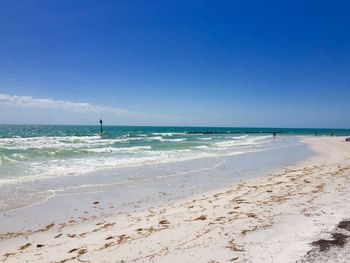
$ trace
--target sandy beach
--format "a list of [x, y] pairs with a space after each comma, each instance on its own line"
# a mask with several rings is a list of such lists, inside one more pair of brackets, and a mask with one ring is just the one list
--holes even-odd
[[0, 0], [0, 35], [3, 40], [0, 45], [0, 263], [133, 263], [350, 263], [350, 73], [350, 1], [161, 1], [42, 1]]
[[241, 182], [219, 189], [135, 212], [120, 212], [99, 213], [114, 204], [104, 204], [99, 200], [81, 200], [92, 210], [97, 212], [82, 216], [71, 216], [29, 230], [17, 225], [12, 228], [17, 230], [0, 229], [0, 261], [5, 262], [212, 262], [348, 262], [350, 258], [349, 244], [347, 243], [350, 227], [346, 220], [350, 219], [350, 175], [350, 143], [346, 143], [343, 137], [305, 137], [301, 139], [317, 154], [298, 163], [284, 168], [278, 172]]

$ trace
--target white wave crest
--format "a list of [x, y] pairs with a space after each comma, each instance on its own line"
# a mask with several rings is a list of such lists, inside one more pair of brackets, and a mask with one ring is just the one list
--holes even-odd
[[197, 139], [205, 141], [208, 140], [212, 140], [212, 137], [205, 137], [203, 138], [199, 138]]

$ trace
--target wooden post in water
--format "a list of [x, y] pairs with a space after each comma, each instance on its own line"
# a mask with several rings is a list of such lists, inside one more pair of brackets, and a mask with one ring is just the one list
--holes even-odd
[[103, 122], [101, 118], [99, 122], [100, 122], [100, 131], [102, 135], [103, 132], [103, 128], [102, 124]]

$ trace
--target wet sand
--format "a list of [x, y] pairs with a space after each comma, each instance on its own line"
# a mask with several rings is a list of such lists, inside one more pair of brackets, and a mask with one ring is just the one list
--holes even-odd
[[322, 236], [326, 239], [332, 238], [332, 233], [339, 233], [337, 227], [340, 222], [350, 218], [350, 194], [348, 190], [350, 185], [350, 143], [346, 143], [342, 137], [319, 137], [302, 139], [317, 155], [272, 174], [234, 184], [225, 188], [208, 192], [144, 210], [140, 209], [133, 212], [114, 211], [112, 203], [106, 204], [98, 200], [81, 200], [84, 211], [80, 214], [55, 221], [29, 229], [19, 226], [14, 227], [17, 231], [0, 230], [0, 260], [6, 262], [298, 262], [315, 262], [316, 257], [323, 258], [321, 262], [348, 262], [350, 255], [344, 252], [337, 260], [333, 249], [346, 252], [348, 229], [341, 229], [344, 242], [343, 246], [331, 246], [323, 251], [317, 242]]

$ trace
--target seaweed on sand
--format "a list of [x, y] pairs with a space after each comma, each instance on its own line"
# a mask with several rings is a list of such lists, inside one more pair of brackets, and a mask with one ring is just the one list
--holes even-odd
[[324, 251], [328, 250], [332, 247], [334, 246], [339, 247], [343, 247], [346, 243], [349, 236], [341, 233], [333, 233], [332, 236], [333, 239], [321, 239], [317, 241], [312, 242], [312, 245], [317, 246], [318, 246], [320, 251]]

